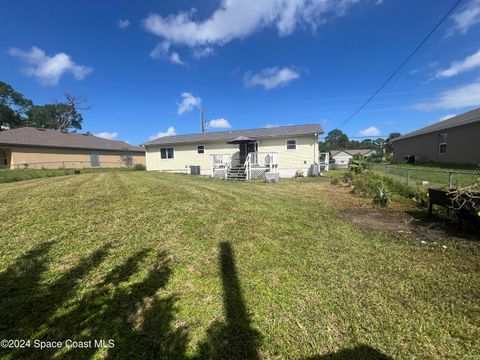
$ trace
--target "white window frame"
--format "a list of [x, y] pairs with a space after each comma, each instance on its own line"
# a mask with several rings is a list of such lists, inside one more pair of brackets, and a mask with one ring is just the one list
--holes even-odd
[[[164, 161], [167, 160], [171, 160], [175, 159], [175, 152], [174, 147], [161, 147], [159, 151], [160, 153], [160, 160]], [[165, 149], [166, 153], [166, 158], [162, 158], [162, 149]], [[170, 159], [168, 156], [168, 150], [171, 149], [172, 149], [172, 155], [173, 155]]]
[[[287, 139], [286, 145], [286, 149], [289, 150], [296, 150], [297, 148], [297, 140], [295, 139], [289, 139], [288, 141]], [[295, 147], [293, 148], [289, 148], [289, 142], [294, 142], [293, 146]], [[290, 146], [292, 145], [291, 143]]]
[[[439, 154], [446, 154], [448, 149], [448, 133], [444, 132], [445, 133], [440, 133], [438, 138], [439, 144], [438, 150]], [[445, 151], [442, 151], [442, 146], [444, 145], [445, 147]], [[445, 137], [444, 142], [442, 142], [442, 136], [444, 136]]]
[[[204, 155], [205, 153], [205, 145], [197, 145], [197, 154], [200, 155]], [[199, 150], [200, 146], [202, 148], [202, 152], [200, 154]]]

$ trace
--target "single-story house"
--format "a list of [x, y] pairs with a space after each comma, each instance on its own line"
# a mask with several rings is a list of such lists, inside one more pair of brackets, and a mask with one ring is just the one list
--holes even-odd
[[184, 173], [191, 174], [198, 174], [230, 179], [251, 179], [264, 177], [266, 172], [277, 173], [279, 177], [293, 177], [298, 174], [307, 175], [316, 175], [318, 171], [318, 136], [324, 132], [319, 124], [305, 124], [307, 125], [287, 126], [242, 130], [200, 133], [194, 134], [162, 137], [145, 143], [147, 170]]
[[480, 165], [480, 108], [476, 109], [406, 134], [391, 140], [393, 147], [393, 157], [392, 162], [396, 163], [409, 162], [429, 162], [448, 163], [471, 164]]
[[376, 151], [372, 149], [347, 149], [343, 150], [334, 150], [330, 151], [330, 156], [332, 167], [339, 168], [348, 168], [350, 162], [355, 155], [361, 155], [365, 158], [376, 155]]
[[105, 167], [119, 167], [132, 166], [136, 164], [145, 164], [145, 149], [138, 146], [133, 146], [125, 142], [104, 139], [88, 133], [87, 134], [39, 128], [25, 127], [0, 132], [0, 167], [7, 168], [64, 168]]

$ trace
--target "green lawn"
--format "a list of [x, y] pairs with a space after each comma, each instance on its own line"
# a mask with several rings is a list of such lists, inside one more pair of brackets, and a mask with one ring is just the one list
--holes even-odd
[[446, 247], [421, 244], [418, 239], [395, 238], [377, 233], [365, 232], [341, 219], [340, 209], [327, 190], [329, 183], [318, 179], [286, 180], [274, 185], [254, 182], [241, 183], [178, 175], [141, 172], [110, 172], [40, 179], [0, 185], [0, 339], [39, 339], [46, 341], [113, 339], [116, 347], [96, 349], [0, 349], [0, 358], [104, 358], [239, 358], [321, 359], [326, 354], [335, 354], [333, 359], [368, 358], [438, 358], [478, 359], [480, 355], [480, 246], [476, 243], [448, 243]]

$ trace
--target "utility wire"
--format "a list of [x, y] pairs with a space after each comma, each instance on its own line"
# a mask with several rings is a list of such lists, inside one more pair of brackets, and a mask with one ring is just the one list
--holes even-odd
[[398, 73], [408, 62], [416, 53], [428, 40], [433, 34], [441, 25], [453, 12], [463, 0], [457, 0], [453, 6], [449, 10], [429, 33], [417, 46], [409, 55], [400, 65], [381, 85], [356, 111], [349, 117], [338, 126], [339, 129], [350, 121], [362, 110], [380, 93], [383, 89]]

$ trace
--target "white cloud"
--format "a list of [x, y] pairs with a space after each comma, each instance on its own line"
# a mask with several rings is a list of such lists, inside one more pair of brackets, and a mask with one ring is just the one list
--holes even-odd
[[234, 39], [244, 38], [263, 28], [275, 26], [280, 36], [290, 35], [297, 27], [309, 27], [314, 30], [331, 18], [344, 15], [349, 7], [361, 1], [368, 2], [372, 0], [263, 0], [259, 1], [237, 0], [222, 0], [219, 6], [208, 19], [196, 21], [194, 17], [196, 13], [195, 8], [188, 12], [183, 12], [165, 17], [154, 13], [146, 17], [143, 22], [145, 30], [162, 38], [172, 43], [196, 47], [204, 45], [222, 45]]
[[118, 133], [116, 132], [101, 132], [93, 135], [109, 140], [114, 140], [118, 137]]
[[371, 126], [367, 128], [359, 131], [359, 136], [377, 136], [381, 135], [381, 132], [377, 127]]
[[472, 0], [464, 6], [461, 10], [452, 15], [451, 19], [454, 22], [453, 29], [450, 30], [449, 35], [452, 35], [456, 33], [464, 34], [468, 32], [471, 27], [480, 22], [480, 0]]
[[128, 19], [122, 20], [124, 19], [120, 19], [117, 21], [117, 25], [120, 29], [124, 29], [130, 26], [130, 21]]
[[440, 70], [437, 72], [435, 77], [440, 78], [446, 78], [455, 76], [463, 72], [469, 71], [474, 69], [480, 66], [480, 50], [475, 53], [467, 57], [461, 61], [453, 62], [449, 68], [442, 70]]
[[480, 106], [480, 82], [475, 82], [470, 84], [460, 86], [451, 90], [445, 91], [439, 94], [436, 99], [428, 103], [422, 103], [414, 105], [414, 108], [418, 110], [422, 110], [426, 111], [438, 109], [449, 109], [462, 108], [472, 106]]
[[228, 120], [227, 120], [223, 118], [218, 118], [220, 119], [216, 119], [208, 121], [207, 126], [207, 127], [211, 128], [220, 129], [224, 129], [231, 128], [231, 125]]
[[446, 120], [456, 116], [456, 114], [448, 114], [446, 115], [445, 115], [438, 119], [438, 122]]
[[165, 133], [161, 131], [151, 136], [150, 136], [149, 140], [153, 140], [159, 138], [168, 136], [172, 136], [176, 135], [176, 132], [174, 127], [170, 126]]
[[215, 51], [212, 47], [206, 46], [208, 47], [201, 48], [197, 48], [192, 51], [192, 54], [194, 58], [198, 59], [207, 57], [212, 55], [216, 52]]
[[193, 96], [191, 93], [187, 92], [183, 92], [181, 95], [183, 99], [182, 98], [182, 102], [178, 105], [178, 114], [180, 115], [186, 112], [190, 112], [191, 111], [196, 107], [200, 107], [201, 103], [201, 99], [202, 98]]
[[157, 45], [150, 53], [150, 57], [154, 59], [165, 59], [170, 61], [171, 63], [179, 65], [185, 65], [187, 64], [183, 61], [178, 53], [174, 51], [170, 51], [170, 44], [167, 42], [163, 42], [158, 44]]
[[277, 67], [273, 67], [271, 68], [267, 68], [256, 74], [246, 73], [244, 80], [246, 87], [262, 86], [266, 89], [272, 89], [279, 86], [283, 86], [296, 79], [300, 77], [299, 73], [292, 69], [285, 67], [281, 69]]
[[20, 59], [27, 64], [25, 71], [27, 75], [35, 77], [42, 83], [46, 85], [56, 85], [65, 73], [71, 73], [76, 80], [81, 80], [94, 70], [89, 67], [77, 64], [72, 60], [70, 56], [64, 53], [58, 53], [51, 57], [45, 54], [43, 50], [34, 46], [29, 51], [13, 48], [9, 49], [9, 54]]

